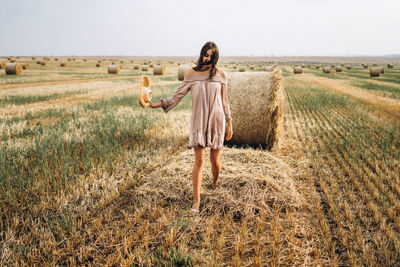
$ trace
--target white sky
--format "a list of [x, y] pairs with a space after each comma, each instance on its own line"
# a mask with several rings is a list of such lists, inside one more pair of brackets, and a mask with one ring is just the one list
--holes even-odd
[[77, 55], [176, 56], [197, 56], [203, 44], [210, 40], [216, 42], [220, 49], [220, 56], [339, 56], [400, 54], [400, 0], [263, 0], [201, 0], [37, 0], [0, 0], [0, 56], [35, 55]]

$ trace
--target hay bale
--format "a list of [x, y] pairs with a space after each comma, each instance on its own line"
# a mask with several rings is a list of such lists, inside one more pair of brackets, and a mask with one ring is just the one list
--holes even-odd
[[296, 66], [293, 68], [294, 74], [302, 74], [303, 70], [303, 68], [299, 66]]
[[47, 61], [44, 60], [39, 63], [43, 66], [47, 65]]
[[336, 72], [342, 72], [342, 67], [340, 66], [336, 66]]
[[353, 69], [352, 68], [352, 66], [350, 65], [346, 65], [346, 69], [349, 70]]
[[246, 68], [244, 67], [240, 67], [239, 70], [239, 72], [246, 72]]
[[303, 65], [300, 66], [303, 68], [307, 67], [303, 64]]
[[237, 67], [239, 66], [235, 65], [234, 64], [233, 69], [237, 69]]
[[318, 65], [316, 65], [316, 69], [320, 69], [320, 66]]
[[22, 63], [22, 68], [25, 69], [29, 69], [29, 67], [30, 67], [28, 63]]
[[330, 67], [328, 66], [324, 66], [323, 69], [323, 73], [330, 73]]
[[53, 59], [56, 61], [58, 61], [58, 58]]
[[41, 62], [42, 61], [38, 60], [37, 59], [36, 64], [41, 64]]
[[379, 68], [381, 68], [381, 72], [383, 75], [384, 71], [384, 67], [383, 66]]
[[10, 61], [11, 63], [15, 63], [16, 61], [16, 59], [11, 59]]
[[67, 63], [65, 62], [63, 62], [59, 65], [62, 67], [68, 66], [67, 65]]
[[280, 69], [276, 69], [272, 72], [254, 72], [242, 73], [234, 72], [228, 74], [228, 80], [229, 88], [228, 93], [230, 104], [233, 132], [232, 142], [235, 143], [253, 145], [260, 144], [264, 145], [268, 149], [279, 149], [282, 130], [283, 118], [283, 103], [284, 103], [281, 73]]
[[96, 63], [96, 67], [100, 67], [102, 65], [100, 63]]
[[23, 71], [22, 65], [18, 63], [7, 63], [5, 69], [6, 74], [9, 75], [18, 75], [22, 74], [22, 69]]
[[142, 65], [142, 71], [148, 71], [148, 66], [146, 65]]
[[32, 60], [35, 60], [35, 57], [32, 57]]
[[265, 66], [264, 69], [264, 71], [271, 72], [273, 71], [274, 67], [272, 66]]
[[371, 68], [370, 71], [370, 77], [379, 77], [381, 73], [381, 68]]
[[0, 69], [5, 69], [6, 67], [6, 63], [2, 62], [0, 64]]
[[155, 65], [153, 69], [153, 75], [165, 75], [166, 71], [166, 67], [163, 65]]
[[368, 64], [362, 63], [362, 67], [364, 68], [368, 68]]
[[134, 64], [134, 69], [137, 70], [141, 70], [141, 67], [140, 66], [136, 64], [135, 66]]
[[394, 66], [395, 65], [388, 63], [390, 64], [387, 64], [388, 69], [389, 68], [393, 68]]
[[111, 74], [119, 74], [120, 72], [120, 67], [117, 65], [109, 65], [108, 68], [108, 73]]
[[333, 64], [332, 63], [331, 68], [335, 68], [337, 67]]
[[184, 75], [185, 77], [186, 72], [192, 68], [190, 65], [184, 64], [186, 65], [183, 65], [179, 66], [178, 71], [178, 81], [183, 81], [184, 79]]
[[375, 67], [379, 65], [376, 63], [371, 64]]
[[149, 67], [152, 68], [155, 66], [152, 64], [150, 64]]
[[85, 62], [87, 62], [87, 59], [85, 58], [82, 60]]

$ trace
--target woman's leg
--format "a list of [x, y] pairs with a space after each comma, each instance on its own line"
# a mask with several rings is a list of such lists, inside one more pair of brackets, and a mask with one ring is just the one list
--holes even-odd
[[218, 180], [220, 172], [221, 167], [220, 164], [220, 159], [221, 149], [216, 150], [210, 149], [210, 158], [212, 167], [213, 181], [212, 188], [215, 190], [218, 184]]
[[194, 192], [194, 201], [192, 207], [193, 208], [198, 210], [199, 209], [200, 201], [200, 191], [202, 179], [202, 171], [204, 163], [205, 153], [205, 148], [194, 148], [195, 156], [195, 162], [192, 175], [193, 188]]

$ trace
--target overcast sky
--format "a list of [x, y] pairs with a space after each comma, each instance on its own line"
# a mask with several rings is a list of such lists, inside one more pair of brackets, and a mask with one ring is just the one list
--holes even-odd
[[400, 0], [276, 0], [272, 1], [252, 0], [239, 1], [233, 0], [71, 0], [0, 0], [0, 56], [35, 55], [77, 55], [176, 56], [196, 56], [205, 42], [210, 40], [216, 42], [220, 50], [220, 56], [333, 56], [400, 54]]

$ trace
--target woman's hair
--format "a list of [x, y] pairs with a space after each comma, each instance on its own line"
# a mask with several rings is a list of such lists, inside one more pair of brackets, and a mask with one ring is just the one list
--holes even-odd
[[[196, 65], [193, 69], [193, 70], [198, 71], [202, 70], [202, 67], [206, 65], [211, 65], [210, 68], [210, 74], [209, 78], [213, 78], [218, 70], [216, 66], [217, 63], [219, 58], [219, 51], [218, 47], [215, 43], [210, 41], [205, 44], [202, 48], [200, 52], [200, 55], [198, 59], [195, 63]], [[213, 53], [209, 62], [203, 62], [203, 57], [207, 55], [206, 54], [209, 49], [212, 49]]]

